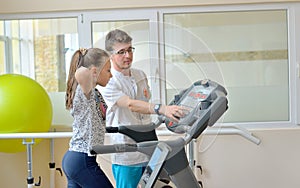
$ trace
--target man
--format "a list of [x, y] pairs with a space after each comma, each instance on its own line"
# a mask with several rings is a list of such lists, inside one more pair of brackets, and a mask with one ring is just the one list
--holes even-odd
[[[105, 88], [101, 88], [101, 92], [108, 106], [106, 120], [106, 126], [133, 125], [143, 125], [151, 123], [150, 114], [163, 114], [177, 122], [179, 120], [175, 117], [181, 117], [184, 115], [181, 107], [173, 105], [172, 106], [168, 106], [160, 104], [153, 104], [148, 102], [150, 98], [150, 94], [147, 77], [142, 70], [131, 68], [133, 58], [133, 54], [135, 49], [132, 45], [132, 38], [124, 31], [116, 29], [116, 30], [111, 31], [106, 35], [105, 46], [106, 50], [111, 54], [110, 58], [111, 64], [111, 72], [113, 76]], [[117, 188], [136, 188], [145, 167], [148, 161], [148, 157], [144, 154], [137, 152], [131, 152], [129, 153], [118, 153], [112, 155], [112, 169]], [[134, 141], [125, 135], [117, 134], [113, 136], [113, 143], [134, 143]]]

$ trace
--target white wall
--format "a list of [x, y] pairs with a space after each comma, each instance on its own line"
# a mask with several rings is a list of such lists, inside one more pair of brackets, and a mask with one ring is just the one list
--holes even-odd
[[197, 164], [202, 165], [203, 170], [203, 174], [199, 175], [199, 179], [203, 181], [204, 187], [209, 188], [284, 188], [296, 188], [300, 187], [300, 172], [299, 174], [300, 165], [299, 161], [300, 157], [300, 151], [299, 147], [300, 143], [300, 129], [298, 128], [274, 129], [268, 129], [252, 130], [252, 133], [261, 140], [261, 144], [257, 145], [239, 136], [228, 135], [220, 136], [205, 136], [201, 139], [198, 140], [196, 149], [198, 152]]

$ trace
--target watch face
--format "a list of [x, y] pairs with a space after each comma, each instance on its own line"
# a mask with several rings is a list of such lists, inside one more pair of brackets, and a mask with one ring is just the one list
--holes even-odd
[[159, 104], [155, 104], [154, 109], [154, 111], [158, 114], [159, 114], [159, 110], [161, 105]]

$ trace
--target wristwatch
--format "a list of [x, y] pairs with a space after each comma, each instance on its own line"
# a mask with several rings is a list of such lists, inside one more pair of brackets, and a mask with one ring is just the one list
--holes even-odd
[[155, 104], [154, 106], [154, 110], [156, 114], [160, 115], [159, 111], [161, 106], [161, 104]]

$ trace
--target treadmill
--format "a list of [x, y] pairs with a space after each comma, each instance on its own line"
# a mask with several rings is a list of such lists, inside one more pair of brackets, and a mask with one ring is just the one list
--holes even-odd
[[[169, 180], [178, 188], [184, 188], [189, 187], [198, 188], [202, 187], [197, 180], [189, 164], [185, 150], [185, 146], [190, 143], [193, 139], [197, 139], [208, 126], [213, 126], [218, 119], [227, 111], [228, 107], [227, 92], [225, 88], [219, 84], [210, 80], [206, 79], [195, 82], [188, 88], [176, 95], [169, 105], [178, 105], [183, 106], [188, 110], [185, 116], [180, 118], [179, 122], [174, 122], [170, 119], [162, 115], [158, 116], [157, 120], [148, 125], [134, 125], [114, 127], [107, 127], [106, 129], [107, 133], [121, 133], [126, 135], [136, 141], [136, 144], [124, 144], [102, 145], [96, 145], [91, 149], [91, 153], [96, 154], [102, 154], [122, 152], [133, 152], [137, 151], [148, 155], [150, 159], [142, 176], [138, 184], [138, 188], [147, 188], [158, 187], [156, 183], [158, 179], [163, 179], [160, 181]], [[164, 123], [169, 131], [180, 134], [184, 134], [184, 136], [172, 140], [162, 141], [158, 140], [156, 132], [156, 128]], [[161, 186], [164, 187], [172, 187], [170, 186]]]

